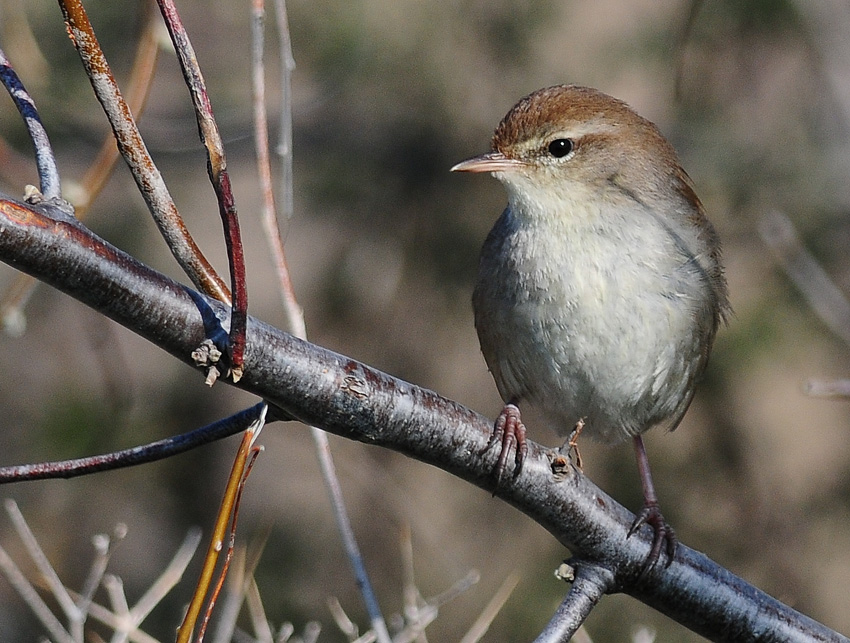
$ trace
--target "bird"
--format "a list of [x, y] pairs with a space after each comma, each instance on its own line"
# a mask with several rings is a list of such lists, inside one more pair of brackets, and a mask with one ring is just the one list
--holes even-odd
[[559, 435], [572, 436], [571, 447], [580, 434], [608, 444], [632, 440], [645, 501], [627, 533], [629, 538], [645, 524], [652, 528], [652, 543], [643, 571], [655, 565], [664, 549], [668, 567], [675, 555], [678, 539], [660, 510], [642, 434], [653, 427], [675, 430], [693, 399], [695, 387], [706, 366], [718, 328], [731, 313], [719, 239], [675, 151], [656, 126], [620, 100], [593, 88], [567, 84], [543, 88], [522, 98], [499, 123], [491, 140], [491, 151], [456, 164], [452, 172], [489, 173], [504, 185], [509, 203], [484, 241], [472, 298], [475, 325], [485, 360], [505, 405], [495, 424], [488, 448], [501, 445], [495, 471], [498, 486], [514, 448], [514, 476], [520, 473], [527, 450], [526, 431], [519, 407], [530, 405]]

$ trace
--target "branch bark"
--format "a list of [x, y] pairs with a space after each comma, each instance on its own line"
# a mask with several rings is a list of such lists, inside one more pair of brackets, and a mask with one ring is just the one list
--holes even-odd
[[[642, 578], [638, 578], [652, 541], [648, 527], [629, 539], [625, 538], [634, 516], [570, 466], [553, 474], [554, 451], [532, 443], [521, 476], [503, 481], [496, 494], [542, 525], [580, 560], [609, 571], [611, 591], [628, 593], [712, 641], [850, 641], [841, 635], [790, 608], [732, 574], [701, 553], [680, 544], [671, 567], [656, 566]], [[478, 456], [488, 443], [492, 421], [459, 404], [341, 355], [296, 338], [253, 318], [249, 318], [245, 359], [246, 373], [236, 386], [264, 398], [291, 417], [356, 441], [387, 447], [433, 465], [491, 492], [495, 453]], [[204, 318], [226, 320], [229, 308], [169, 279], [112, 246], [50, 204], [31, 206], [9, 199], [0, 199], [0, 260], [59, 289], [142, 336], [189, 365], [191, 353], [205, 337]]]

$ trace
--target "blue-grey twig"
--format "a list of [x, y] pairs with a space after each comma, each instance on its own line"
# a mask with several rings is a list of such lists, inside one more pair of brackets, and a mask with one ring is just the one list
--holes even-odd
[[0, 78], [13, 100], [24, 121], [34, 146], [41, 193], [46, 199], [61, 198], [60, 180], [55, 158], [45, 129], [42, 123], [34, 102], [8, 60], [4, 52], [0, 48]]

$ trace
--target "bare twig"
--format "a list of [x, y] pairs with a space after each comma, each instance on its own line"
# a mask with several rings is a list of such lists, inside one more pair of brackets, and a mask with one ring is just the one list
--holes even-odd
[[687, 15], [678, 33], [673, 47], [675, 64], [674, 65], [674, 95], [678, 101], [682, 98], [685, 71], [686, 53], [688, 41], [692, 35], [697, 16], [703, 4], [703, 0], [690, 0], [687, 6]]
[[40, 190], [45, 199], [61, 198], [61, 190], [59, 174], [52, 148], [34, 102], [3, 52], [0, 48], [0, 80], [7, 89], [23, 119], [33, 144], [40, 182]]
[[142, 596], [131, 610], [131, 617], [137, 624], [141, 623], [154, 608], [181, 579], [201, 540], [201, 529], [194, 528], [189, 530], [180, 547], [164, 571]]
[[[131, 113], [140, 114], [143, 110], [147, 96], [153, 80], [160, 40], [157, 33], [161, 28], [152, 10], [147, 9], [148, 18], [137, 48], [127, 92], [127, 103]], [[78, 219], [83, 220], [95, 198], [101, 192], [119, 157], [119, 152], [112, 134], [105, 138], [97, 155], [78, 186], [68, 194], [68, 200], [72, 202]], [[9, 332], [20, 335], [23, 331], [25, 321], [23, 310], [33, 290], [38, 282], [28, 275], [19, 273], [0, 300], [0, 317]]]
[[259, 403], [254, 406], [214, 423], [187, 433], [157, 441], [149, 444], [101, 455], [68, 460], [42, 463], [0, 467], [0, 484], [45, 479], [70, 478], [97, 472], [133, 466], [166, 458], [243, 431], [256, 418], [265, 403]]
[[501, 610], [520, 580], [519, 574], [515, 571], [508, 575], [508, 576], [488, 603], [482, 612], [461, 640], [461, 643], [477, 643], [487, 632], [492, 622]]
[[[126, 597], [123, 586], [123, 581], [117, 575], [107, 574], [103, 581], [103, 584], [110, 602], [110, 606], [111, 611], [116, 617], [118, 623], [124, 623], [129, 624], [130, 609]], [[128, 638], [125, 627], [120, 627], [113, 638], [111, 643], [124, 643]]]
[[79, 54], [96, 95], [110, 123], [118, 146], [161, 233], [179, 264], [197, 288], [221, 301], [230, 302], [230, 292], [196, 245], [182, 219], [159, 171], [155, 165], [142, 139], [132, 114], [117, 85], [80, 0], [59, 0], [68, 31]]
[[[95, 550], [95, 557], [90, 567], [89, 573], [83, 586], [80, 596], [76, 599], [78, 605], [83, 612], [88, 612], [95, 593], [102, 581], [113, 550], [113, 540], [107, 534], [98, 534], [93, 539]], [[120, 524], [115, 527], [114, 534], [114, 541], [120, 541], [126, 536], [127, 528], [125, 524]]]
[[255, 581], [252, 576], [248, 585], [246, 599], [249, 613], [256, 639], [261, 643], [273, 643], [273, 636], [271, 628], [265, 614], [259, 589]]
[[[297, 302], [286, 259], [282, 236], [280, 232], [273, 188], [268, 136], [267, 116], [265, 106], [265, 74], [263, 61], [265, 12], [263, 0], [254, 0], [252, 18], [252, 69], [255, 145], [257, 154], [257, 169], [263, 201], [261, 220], [279, 281], [279, 292], [282, 298], [289, 325], [293, 333], [300, 337], [306, 336], [303, 318], [303, 312]], [[291, 139], [291, 95], [284, 89], [282, 95], [282, 114], [288, 114], [289, 138], [281, 133], [281, 146], [287, 150], [287, 156], [283, 156], [282, 191], [285, 215], [291, 218], [293, 189], [291, 171], [292, 156]], [[285, 21], [285, 7], [278, 10], [278, 24], [281, 35], [282, 50], [288, 41], [288, 27]], [[277, 0], [278, 7], [282, 6], [284, 0]], [[287, 162], [290, 168], [288, 178], [286, 171]], [[283, 58], [291, 60], [291, 53]], [[290, 210], [286, 210], [288, 201]]]
[[[97, 603], [91, 603], [88, 607], [88, 614], [91, 618], [104, 624], [134, 643], [159, 643], [138, 628], [156, 606], [181, 579], [200, 542], [201, 534], [200, 529], [194, 528], [189, 530], [181, 545], [166, 568], [133, 607], [120, 616], [113, 611]], [[125, 602], [124, 598], [118, 598], [119, 588], [115, 585], [108, 591], [115, 592], [118, 600]]]
[[379, 643], [390, 643], [391, 639], [370, 581], [345, 505], [326, 434], [318, 428], [311, 426], [311, 434], [314, 439], [323, 479], [329, 493], [337, 524], [347, 556], [350, 562], [370, 619], [371, 628], [376, 634]]
[[223, 227], [231, 278], [232, 304], [229, 344], [231, 375], [235, 383], [242, 377], [245, 345], [245, 328], [248, 302], [244, 252], [236, 208], [226, 163], [225, 153], [218, 127], [214, 117], [205, 82], [188, 35], [172, 0], [158, 0], [158, 4], [178, 56], [182, 72], [191, 97], [198, 125], [200, 137], [207, 154], [209, 176], [218, 202], [220, 215]]
[[762, 239], [773, 252], [775, 257], [815, 312], [834, 334], [850, 346], [850, 302], [815, 259], [802, 244], [791, 220], [781, 212], [773, 211], [764, 216], [759, 224], [759, 232]]
[[[414, 564], [412, 535], [409, 523], [405, 523], [402, 527], [400, 541], [400, 551], [403, 568], [403, 613], [405, 621], [413, 624], [420, 632], [424, 632], [425, 626], [422, 616], [422, 607], [425, 603], [417, 585]], [[417, 637], [416, 643], [427, 643], [423, 633]]]
[[73, 640], [82, 641], [82, 630], [85, 619], [85, 612], [81, 611], [64, 586], [40, 546], [37, 540], [27, 524], [16, 503], [11, 499], [6, 499], [5, 504], [6, 511], [29, 554], [69, 623], [70, 636]]
[[[262, 450], [262, 447], [252, 447], [247, 457], [247, 461], [239, 483], [230, 518], [231, 527], [226, 556], [216, 584], [208, 602], [203, 621], [197, 637], [197, 643], [202, 643], [215, 606], [228, 573], [234, 554], [239, 512], [242, 497], [248, 477], [249, 477], [257, 458]], [[256, 440], [258, 431], [251, 436], [252, 443]]]
[[267, 527], [259, 537], [255, 536], [247, 549], [243, 547], [235, 550], [233, 565], [228, 578], [227, 590], [223, 604], [219, 607], [215, 633], [212, 643], [228, 643], [232, 640], [240, 610], [245, 599], [250, 585], [253, 581], [253, 575], [258, 564], [270, 531]]
[[24, 575], [5, 550], [0, 546], [0, 570], [54, 640], [58, 643], [76, 643]]
[[[265, 7], [263, 0], [254, 0], [252, 20], [252, 67], [255, 139], [258, 169], [263, 197], [263, 211], [262, 222], [278, 274], [279, 287], [289, 328], [294, 335], [306, 340], [307, 334], [302, 310], [297, 301], [286, 260], [283, 242], [279, 227], [272, 184], [265, 99], [264, 66], [263, 62]], [[338, 529], [367, 609], [372, 627], [380, 643], [390, 643], [390, 637], [357, 543], [345, 505], [333, 460], [327, 435], [316, 427], [310, 427], [311, 435], [314, 441], [322, 475], [328, 490]], [[283, 162], [284, 167], [282, 192], [286, 201], [288, 195], [290, 209], [293, 190], [291, 168], [291, 93], [289, 89], [291, 72], [294, 68], [284, 0], [278, 0], [276, 7], [284, 70], [282, 110], [288, 131], [282, 132], [281, 149], [285, 151]], [[291, 208], [286, 214], [291, 217]]]
[[280, 179], [282, 190], [282, 202], [281, 211], [286, 221], [290, 220], [294, 213], [293, 168], [293, 147], [292, 128], [293, 130], [291, 79], [296, 66], [292, 51], [285, 0], [274, 0], [280, 43], [281, 71], [281, 96], [284, 107], [280, 114], [280, 131], [277, 152], [281, 160], [281, 168]]
[[211, 584], [216, 564], [223, 546], [228, 524], [240, 497], [240, 491], [244, 483], [246, 469], [250, 471], [251, 458], [254, 442], [265, 422], [267, 407], [262, 405], [254, 422], [246, 429], [231, 471], [208, 547], [200, 577], [183, 621], [178, 631], [177, 643], [186, 643], [190, 640]]

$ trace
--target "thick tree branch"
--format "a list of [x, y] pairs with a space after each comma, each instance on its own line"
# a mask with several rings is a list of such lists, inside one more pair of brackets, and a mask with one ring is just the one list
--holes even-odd
[[[522, 475], [505, 481], [495, 493], [542, 525], [577, 556], [611, 572], [613, 590], [628, 593], [713, 641], [850, 641], [772, 598], [683, 544], [670, 568], [656, 566], [641, 581], [637, 580], [650, 546], [649, 528], [629, 539], [625, 538], [634, 516], [570, 466], [554, 475], [552, 466], [556, 453], [532, 443]], [[246, 374], [237, 386], [262, 397], [302, 421], [348, 438], [387, 447], [441, 468], [490, 491], [494, 453], [478, 457], [490, 438], [490, 420], [433, 392], [392, 377], [352, 359], [295, 338], [258, 320], [249, 318]], [[186, 363], [205, 335], [200, 307], [224, 320], [229, 311], [223, 304], [201, 296], [155, 272], [104, 241], [48, 204], [30, 206], [10, 200], [0, 200], [0, 259], [61, 290], [144, 337]]]

